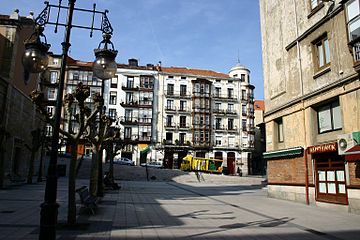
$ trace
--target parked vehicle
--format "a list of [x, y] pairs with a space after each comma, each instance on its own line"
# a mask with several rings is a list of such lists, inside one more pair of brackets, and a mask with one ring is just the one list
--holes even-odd
[[139, 164], [143, 167], [158, 168], [163, 168], [163, 166], [161, 162], [147, 162], [149, 163], [145, 163]]
[[198, 171], [214, 173], [222, 173], [223, 167], [223, 160], [219, 159], [215, 159], [205, 158], [194, 157], [191, 155], [187, 155], [187, 156], [183, 158], [180, 169], [184, 171]]
[[125, 165], [129, 165], [134, 166], [135, 164], [133, 160], [129, 159], [124, 157], [118, 158], [115, 157], [113, 163], [116, 164]]

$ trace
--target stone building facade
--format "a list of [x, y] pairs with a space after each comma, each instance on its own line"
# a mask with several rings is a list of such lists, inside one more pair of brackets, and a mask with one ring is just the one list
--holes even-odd
[[359, 167], [360, 155], [357, 149], [359, 145], [360, 115], [359, 48], [359, 28], [356, 27], [360, 20], [359, 1], [330, 1], [260, 0], [260, 6], [263, 58], [263, 65], [266, 109], [264, 117], [266, 128], [266, 151], [263, 157], [267, 159], [268, 181], [268, 192], [269, 196], [312, 204], [333, 207], [360, 214], [360, 176]]
[[21, 60], [24, 49], [24, 41], [33, 33], [34, 27], [34, 23], [31, 14], [27, 17], [23, 17], [19, 15], [19, 11], [15, 10], [11, 15], [0, 15], [0, 188], [14, 181], [25, 180], [29, 168], [31, 152], [30, 148], [38, 141], [38, 133], [43, 127], [40, 114], [37, 113], [35, 107], [29, 97], [30, 92], [37, 88], [38, 75], [32, 74], [29, 76], [25, 75]]

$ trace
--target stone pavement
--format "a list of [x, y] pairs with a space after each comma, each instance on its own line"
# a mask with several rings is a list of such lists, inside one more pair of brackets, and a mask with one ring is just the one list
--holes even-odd
[[[191, 182], [184, 183], [172, 181], [167, 182], [153, 181], [120, 181], [121, 189], [114, 191], [107, 191], [99, 206], [95, 215], [89, 215], [84, 212], [78, 217], [79, 227], [71, 229], [67, 228], [62, 224], [66, 218], [66, 178], [60, 178], [58, 186], [59, 220], [59, 227], [57, 233], [58, 239], [209, 239], [318, 239], [330, 240], [343, 239], [360, 239], [360, 215], [356, 215], [297, 203], [267, 198], [265, 188], [259, 184], [249, 184], [249, 179], [243, 182], [225, 184], [202, 182]], [[39, 206], [42, 201], [45, 183], [36, 183], [29, 185], [20, 185], [0, 190], [0, 239], [38, 239]], [[77, 180], [78, 186], [87, 185], [89, 180]]]

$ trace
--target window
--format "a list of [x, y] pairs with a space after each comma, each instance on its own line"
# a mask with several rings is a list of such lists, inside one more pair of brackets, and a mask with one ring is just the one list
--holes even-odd
[[311, 4], [311, 9], [313, 10], [319, 6], [320, 6], [320, 5], [322, 2], [322, 0], [310, 0]]
[[234, 89], [230, 88], [228, 88], [228, 98], [234, 98]]
[[186, 96], [187, 86], [185, 85], [180, 85], [180, 96]]
[[283, 122], [282, 118], [275, 120], [276, 127], [276, 131], [278, 140], [278, 142], [284, 142], [284, 137], [283, 126]]
[[360, 41], [357, 40], [360, 36], [360, 1], [358, 0], [351, 0], [346, 3], [347, 22], [347, 26], [349, 35], [349, 41], [352, 42], [354, 58], [355, 61], [360, 61]]
[[52, 84], [57, 83], [58, 79], [58, 72], [56, 71], [51, 71], [50, 74], [50, 81]]
[[186, 134], [187, 133], [179, 133], [179, 143], [181, 144], [185, 144]]
[[243, 131], [246, 131], [246, 127], [247, 121], [246, 119], [242, 119], [242, 127]]
[[53, 65], [58, 65], [59, 63], [59, 59], [57, 58], [53, 58]]
[[134, 77], [127, 77], [127, 83], [126, 87], [129, 88], [134, 88]]
[[171, 110], [175, 110], [174, 105], [174, 101], [172, 100], [167, 100], [167, 104], [166, 109]]
[[116, 114], [116, 109], [113, 109], [109, 108], [109, 117], [112, 119], [116, 119], [117, 113]]
[[180, 116], [180, 126], [181, 128], [185, 128], [186, 126], [186, 116]]
[[168, 115], [166, 119], [166, 126], [168, 127], [172, 127], [173, 125], [173, 119], [172, 121], [173, 117], [172, 115]]
[[124, 130], [124, 138], [126, 139], [130, 139], [131, 137], [132, 132], [132, 128], [130, 127], [125, 127]]
[[216, 118], [215, 121], [215, 129], [220, 129], [221, 127], [221, 118]]
[[242, 100], [246, 100], [247, 99], [246, 94], [246, 90], [242, 90]]
[[149, 76], [141, 76], [140, 79], [140, 85], [142, 88], [146, 88], [151, 89], [153, 88], [153, 77]]
[[241, 82], [245, 82], [245, 74], [241, 74], [241, 78], [240, 76]]
[[330, 53], [329, 42], [327, 36], [325, 35], [318, 40], [314, 42], [314, 48], [316, 61], [315, 59], [315, 67], [316, 71], [318, 71], [330, 65]]
[[116, 105], [117, 99], [117, 92], [111, 91], [113, 92], [110, 92], [109, 104], [112, 105]]
[[322, 133], [342, 129], [342, 122], [341, 111], [339, 103], [339, 101], [338, 100], [328, 104], [324, 105], [318, 108], [317, 111], [318, 121], [318, 125], [319, 133]]
[[221, 103], [215, 103], [215, 104], [214, 108], [215, 112], [219, 112], [221, 109]]
[[48, 100], [55, 100], [56, 98], [56, 91], [57, 93], [56, 89], [52, 88], [48, 90]]
[[234, 130], [234, 119], [228, 119], [228, 130]]
[[134, 100], [133, 95], [133, 93], [127, 92], [126, 95], [126, 103], [128, 104], [132, 104]]
[[54, 106], [47, 106], [47, 112], [51, 118], [54, 114]]
[[116, 77], [112, 78], [111, 79], [111, 83], [110, 87], [113, 88], [117, 88], [118, 80], [118, 78]]
[[73, 80], [79, 80], [79, 72], [75, 71], [73, 73]]
[[234, 111], [234, 104], [228, 104], [228, 112], [233, 113]]
[[167, 94], [170, 95], [174, 95], [174, 84], [168, 84], [167, 87]]
[[47, 124], [45, 131], [45, 135], [48, 137], [52, 136], [53, 132], [53, 130], [52, 126], [48, 125]]
[[180, 100], [180, 110], [182, 111], [186, 111], [186, 101], [184, 101]]
[[216, 146], [220, 146], [221, 145], [221, 141], [222, 137], [220, 136], [216, 136], [215, 144]]
[[172, 144], [173, 137], [173, 133], [170, 132], [166, 132], [166, 143], [168, 144]]
[[125, 121], [132, 121], [132, 110], [130, 109], [125, 109]]
[[216, 97], [220, 97], [221, 93], [221, 88], [220, 87], [216, 87], [215, 90], [214, 96]]

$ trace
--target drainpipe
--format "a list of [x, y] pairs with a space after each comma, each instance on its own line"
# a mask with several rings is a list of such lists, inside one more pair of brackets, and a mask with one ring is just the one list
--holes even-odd
[[304, 156], [305, 172], [305, 184], [306, 200], [306, 204], [309, 205], [309, 182], [308, 171], [309, 173], [308, 167], [308, 163], [307, 158], [308, 150], [307, 147], [304, 151]]
[[[306, 204], [309, 205], [309, 187], [308, 168], [307, 155], [306, 138], [306, 134], [305, 113], [305, 109], [304, 100], [302, 100], [302, 115], [303, 119], [304, 139], [304, 154], [305, 174], [305, 182], [306, 200]], [[297, 52], [298, 68], [300, 84], [301, 96], [305, 95], [304, 94], [304, 86], [303, 82], [302, 69], [301, 54], [299, 41], [297, 40], [296, 44]], [[293, 0], [294, 11], [296, 30], [296, 37], [298, 40], [299, 34], [298, 28], [297, 13], [296, 0]]]

